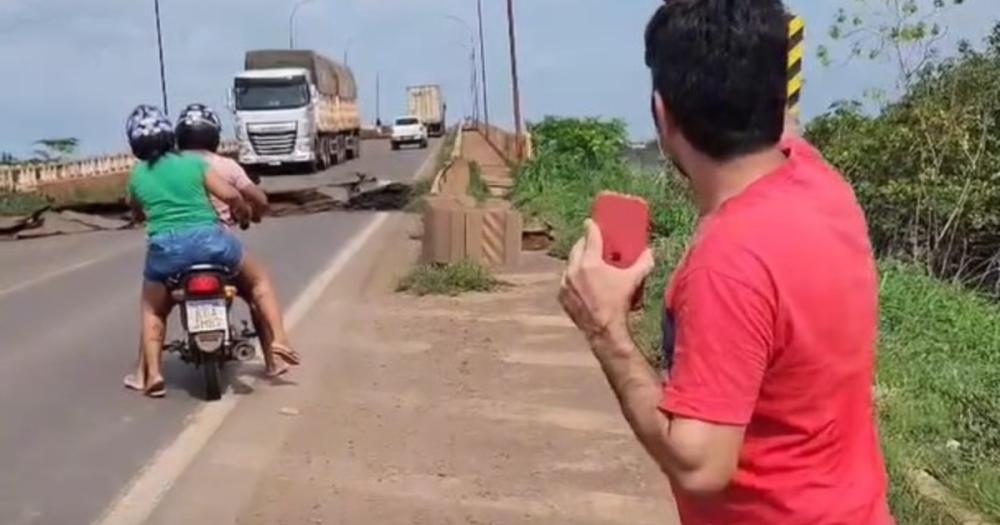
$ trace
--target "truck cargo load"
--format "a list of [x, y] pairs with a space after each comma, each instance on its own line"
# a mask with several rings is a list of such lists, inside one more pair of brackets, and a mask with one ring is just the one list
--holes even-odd
[[352, 70], [312, 51], [304, 50], [257, 50], [247, 52], [245, 59], [245, 70], [277, 69], [284, 68], [300, 68], [308, 70], [312, 76], [318, 90], [325, 95], [338, 96], [345, 100], [352, 101], [357, 98], [356, 82]]
[[444, 102], [440, 86], [436, 85], [421, 85], [407, 87], [408, 99], [408, 113], [419, 118], [427, 128], [430, 136], [440, 136], [444, 134], [446, 115], [446, 106]]

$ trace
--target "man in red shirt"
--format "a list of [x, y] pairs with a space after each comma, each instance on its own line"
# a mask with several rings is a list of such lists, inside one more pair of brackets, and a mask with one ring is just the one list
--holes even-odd
[[849, 185], [802, 138], [782, 138], [785, 105], [787, 18], [780, 0], [670, 0], [656, 12], [646, 32], [646, 59], [654, 77], [653, 111], [663, 152], [689, 181], [701, 218], [689, 252], [675, 272], [667, 294], [664, 350], [670, 367], [665, 381], [642, 359], [626, 323], [631, 298], [654, 264], [649, 252], [631, 269], [619, 270], [603, 262], [601, 230], [589, 222], [586, 237], [574, 248], [559, 299], [586, 336], [639, 440], [670, 479], [684, 525], [892, 525], [886, 498], [887, 481], [875, 423], [873, 389], [878, 317], [878, 281], [865, 219]]

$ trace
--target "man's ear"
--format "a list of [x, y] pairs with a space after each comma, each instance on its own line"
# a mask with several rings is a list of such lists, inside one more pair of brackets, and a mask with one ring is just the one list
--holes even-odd
[[654, 90], [652, 97], [652, 111], [657, 130], [660, 135], [661, 141], [665, 133], [672, 133], [674, 126], [674, 119], [670, 113], [666, 103], [658, 92]]

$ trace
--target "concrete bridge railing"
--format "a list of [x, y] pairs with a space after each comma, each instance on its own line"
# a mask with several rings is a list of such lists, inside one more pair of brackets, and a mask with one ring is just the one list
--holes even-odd
[[[113, 155], [107, 155], [66, 162], [52, 163], [29, 163], [6, 166], [0, 166], [0, 193], [28, 193], [37, 191], [40, 186], [71, 181], [124, 174], [130, 172], [137, 160], [129, 153]], [[225, 142], [219, 150], [224, 154], [235, 154], [238, 146], [236, 142]]]

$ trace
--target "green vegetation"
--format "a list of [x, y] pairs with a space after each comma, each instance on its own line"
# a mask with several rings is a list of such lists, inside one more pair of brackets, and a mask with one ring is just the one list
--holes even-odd
[[857, 103], [840, 104], [833, 112], [810, 123], [807, 134], [833, 164], [841, 168], [854, 187], [870, 221], [873, 240], [879, 255], [901, 259], [924, 267], [930, 275], [981, 289], [1000, 298], [1000, 127], [1000, 26], [996, 27], [985, 51], [976, 51], [964, 44], [956, 57], [923, 67], [916, 75], [906, 95], [875, 116], [865, 115]]
[[[927, 470], [976, 511], [1000, 521], [1000, 316], [999, 307], [967, 289], [933, 280], [921, 267], [886, 260], [882, 264], [882, 339], [880, 349], [878, 387], [881, 430], [892, 482], [891, 505], [900, 524], [954, 524], [945, 510], [921, 498], [906, 474], [913, 469]], [[654, 217], [654, 242], [659, 267], [647, 283], [645, 309], [633, 325], [641, 348], [654, 364], [658, 363], [663, 294], [668, 275], [682, 255], [694, 228], [696, 217], [682, 184], [673, 176], [637, 168], [624, 160], [625, 132], [620, 122], [549, 118], [533, 128], [537, 157], [522, 169], [513, 197], [525, 212], [553, 225], [557, 238], [553, 253], [563, 257], [578, 236], [594, 196], [603, 188], [644, 196], [651, 204]], [[886, 220], [887, 208], [868, 201], [868, 214], [873, 223]], [[896, 179], [916, 184], [902, 168], [911, 165], [902, 163], [892, 171]], [[848, 149], [831, 140], [827, 147], [846, 154]], [[886, 176], [872, 190], [884, 185]], [[829, 126], [822, 119], [817, 126]]]
[[556, 236], [553, 254], [564, 258], [581, 232], [584, 219], [589, 216], [593, 197], [602, 190], [610, 190], [644, 197], [650, 204], [653, 215], [653, 233], [658, 238], [669, 238], [675, 231], [681, 238], [693, 228], [695, 218], [686, 198], [687, 190], [658, 172], [636, 170], [625, 160], [626, 136], [624, 122], [610, 121], [547, 118], [532, 128], [537, 157], [525, 165], [519, 173], [513, 195], [514, 203], [531, 216], [537, 217], [551, 226]]
[[469, 166], [470, 171], [469, 190], [469, 194], [479, 203], [483, 203], [491, 197], [490, 190], [483, 177], [482, 169], [479, 163], [475, 161], [470, 161]]
[[426, 176], [414, 182], [410, 196], [409, 202], [404, 210], [411, 213], [420, 213], [423, 211], [426, 197], [431, 191], [436, 175], [449, 164], [451, 160], [451, 156], [460, 128], [456, 126], [447, 131], [444, 137], [440, 148], [435, 159], [433, 171]]
[[28, 215], [49, 205], [49, 202], [42, 196], [35, 194], [12, 193], [10, 194], [0, 194], [0, 216], [17, 216]]
[[444, 265], [421, 265], [414, 269], [410, 274], [400, 281], [396, 291], [410, 293], [417, 296], [436, 295], [456, 296], [463, 293], [476, 292], [492, 292], [503, 284], [494, 277], [489, 270], [481, 265], [473, 262], [461, 262], [456, 264]]

